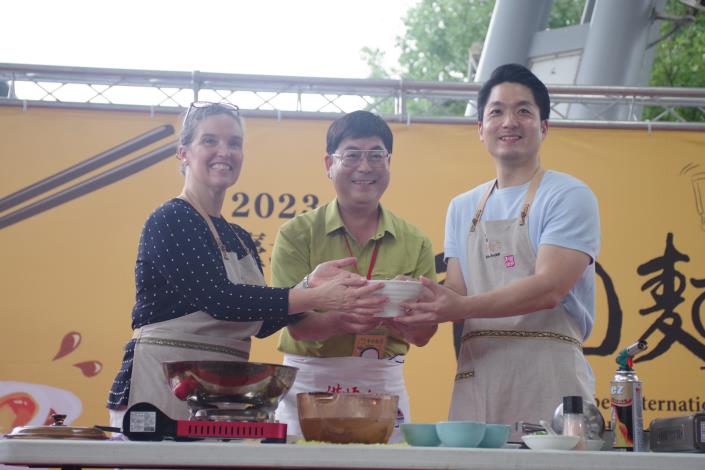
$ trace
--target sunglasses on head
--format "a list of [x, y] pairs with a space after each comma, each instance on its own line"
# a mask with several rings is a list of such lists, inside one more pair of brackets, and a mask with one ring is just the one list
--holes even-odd
[[229, 111], [233, 112], [235, 116], [239, 116], [239, 107], [233, 104], [225, 102], [218, 102], [196, 101], [191, 103], [184, 117], [184, 123], [186, 122], [192, 110], [197, 109], [207, 108], [213, 106], [219, 106]]

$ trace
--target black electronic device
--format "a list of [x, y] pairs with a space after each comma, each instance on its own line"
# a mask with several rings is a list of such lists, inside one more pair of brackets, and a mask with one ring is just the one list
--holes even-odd
[[656, 452], [705, 452], [705, 413], [698, 413], [686, 416], [655, 419], [650, 424], [650, 450]]

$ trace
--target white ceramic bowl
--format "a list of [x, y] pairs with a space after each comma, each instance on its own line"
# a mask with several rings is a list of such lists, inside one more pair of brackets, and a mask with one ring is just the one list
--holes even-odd
[[379, 317], [394, 317], [404, 315], [399, 303], [406, 301], [413, 301], [419, 296], [423, 289], [422, 282], [410, 280], [371, 280], [367, 283], [374, 284], [383, 283], [385, 287], [374, 294], [386, 296], [389, 300], [384, 305], [384, 312], [375, 315]]
[[555, 436], [551, 435], [531, 434], [522, 436], [522, 439], [529, 448], [535, 450], [569, 450], [574, 448], [577, 444], [580, 438], [577, 436], [571, 436], [559, 435]]

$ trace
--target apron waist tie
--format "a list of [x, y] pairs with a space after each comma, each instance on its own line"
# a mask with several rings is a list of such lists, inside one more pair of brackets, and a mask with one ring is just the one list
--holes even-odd
[[580, 341], [570, 336], [548, 331], [532, 331], [510, 330], [478, 330], [466, 333], [462, 337], [462, 341], [466, 341], [478, 337], [501, 337], [523, 339], [545, 339], [561, 341], [572, 344], [582, 349], [582, 345]]
[[231, 347], [190, 341], [169, 339], [154, 337], [144, 337], [139, 334], [137, 329], [133, 335], [133, 339], [137, 343], [161, 346], [166, 346], [187, 349], [214, 352], [226, 354], [240, 358], [245, 360], [249, 360], [249, 353]]

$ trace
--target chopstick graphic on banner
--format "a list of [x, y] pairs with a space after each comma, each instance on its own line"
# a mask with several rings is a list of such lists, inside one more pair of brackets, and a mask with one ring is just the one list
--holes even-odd
[[178, 142], [175, 141], [160, 148], [135, 158], [119, 166], [106, 171], [98, 175], [20, 209], [0, 218], [0, 229], [16, 223], [101, 188], [125, 178], [159, 162], [164, 159], [173, 156], [176, 152]]
[[[0, 216], [0, 229], [16, 223], [118, 181], [149, 167], [164, 159], [175, 155], [178, 143], [174, 141], [154, 150], [144, 154], [79, 183], [19, 209], [6, 215]], [[96, 156], [82, 162], [14, 193], [0, 200], [0, 212], [14, 206], [96, 169], [161, 139], [166, 136], [173, 134], [174, 130], [171, 125], [164, 125], [130, 140]]]
[[0, 212], [4, 211], [21, 203], [79, 177], [153, 143], [174, 133], [174, 128], [170, 125], [163, 125], [147, 132], [68, 168], [5, 197], [0, 200]]

